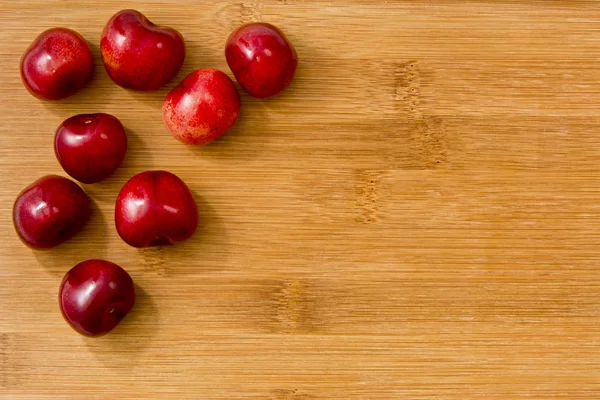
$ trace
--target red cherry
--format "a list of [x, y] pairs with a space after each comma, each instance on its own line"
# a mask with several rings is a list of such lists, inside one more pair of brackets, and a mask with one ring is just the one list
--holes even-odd
[[54, 175], [48, 175], [37, 180], [23, 190], [18, 196], [13, 207], [13, 222], [18, 235], [25, 244], [33, 248], [51, 248], [67, 240], [81, 230], [88, 220], [90, 215], [89, 198], [77, 184], [66, 178]]
[[106, 334], [119, 324], [132, 308], [135, 302], [135, 291], [133, 281], [129, 274], [121, 267], [111, 262], [102, 260], [88, 260], [78, 264], [66, 273], [60, 286], [59, 293], [59, 304], [62, 315], [72, 328], [83, 335], [92, 336], [100, 336]]
[[70, 96], [86, 84], [93, 74], [93, 57], [90, 47], [83, 37], [76, 32], [66, 28], [53, 28], [43, 32], [33, 41], [24, 54], [21, 60], [20, 69], [22, 81], [31, 94], [38, 98], [46, 100], [58, 100]]
[[203, 145], [212, 142], [233, 126], [238, 118], [240, 110], [240, 98], [234, 83], [225, 73], [216, 69], [198, 69], [190, 74], [167, 95], [163, 104], [162, 111], [163, 120], [169, 130], [174, 137], [185, 144]]
[[127, 148], [127, 137], [123, 126], [117, 118], [108, 114], [98, 113], [96, 114], [84, 114], [76, 115], [67, 119], [58, 127], [55, 137], [55, 153], [59, 162], [65, 171], [73, 178], [84, 183], [93, 183], [101, 181], [113, 173], [121, 164], [125, 156]]
[[113, 16], [107, 23], [101, 35], [100, 48], [105, 67], [108, 74], [114, 82], [123, 88], [142, 91], [156, 90], [168, 83], [177, 73], [182, 66], [185, 56], [185, 46], [183, 36], [176, 30], [169, 27], [157, 26], [136, 10], [122, 10]]
[[227, 40], [225, 52], [227, 63], [242, 88], [252, 96], [259, 98], [264, 98], [276, 95], [288, 87], [293, 79], [297, 67], [298, 59], [296, 51], [283, 33], [273, 25], [265, 23], [253, 23], [242, 26], [232, 33]]
[[193, 235], [197, 227], [198, 221], [197, 205], [188, 187], [178, 176], [166, 171], [146, 171], [131, 178], [122, 188], [117, 198], [115, 210], [115, 222], [118, 234], [125, 242], [134, 247], [145, 247], [165, 245], [186, 240]]

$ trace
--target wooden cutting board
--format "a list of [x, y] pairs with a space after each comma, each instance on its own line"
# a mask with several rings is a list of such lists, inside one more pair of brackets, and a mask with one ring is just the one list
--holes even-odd
[[[0, 351], [0, 398], [25, 400], [168, 399], [600, 399], [600, 1], [445, 1], [289, 0], [244, 2], [210, 1], [0, 1]], [[225, 40], [233, 28], [250, 21], [267, 21], [279, 26], [296, 46], [301, 63], [294, 83], [281, 97], [263, 101], [242, 94], [242, 114], [238, 124], [219, 141], [203, 148], [188, 147], [172, 139], [161, 121], [162, 98], [187, 74], [198, 67], [216, 67], [230, 73], [223, 54]], [[83, 112], [107, 112], [119, 117], [128, 130], [130, 147], [124, 166], [106, 182], [83, 187], [95, 201], [95, 214], [86, 229], [73, 240], [51, 251], [34, 252], [20, 243], [12, 227], [11, 206], [20, 189], [47, 173], [64, 174], [52, 153], [53, 133], [61, 120]], [[137, 250], [122, 243], [113, 226], [113, 205], [119, 189], [135, 172], [163, 168], [181, 176], [194, 191], [201, 211], [201, 226], [191, 241], [177, 246]], [[188, 55], [180, 75], [164, 89], [151, 93], [131, 93], [113, 85], [103, 69], [98, 49], [100, 31], [111, 15], [125, 7], [138, 9], [154, 22], [175, 27], [186, 39]], [[65, 271], [87, 258], [105, 258], [126, 267], [139, 286], [137, 307], [114, 332], [98, 340], [80, 337], [62, 320], [57, 303], [57, 289]], [[29, 95], [20, 82], [18, 66], [22, 53], [39, 32], [58, 25], [78, 30], [93, 46], [97, 67], [94, 81], [80, 93], [62, 102], [40, 102]]]

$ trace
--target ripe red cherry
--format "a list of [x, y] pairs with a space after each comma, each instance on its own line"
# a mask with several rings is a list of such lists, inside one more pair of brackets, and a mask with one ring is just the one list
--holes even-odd
[[240, 108], [240, 98], [234, 83], [225, 73], [216, 69], [199, 69], [189, 75], [167, 95], [163, 104], [162, 111], [163, 120], [169, 130], [174, 137], [185, 144], [202, 145], [212, 142], [233, 126], [238, 119]]
[[106, 178], [114, 172], [122, 162], [125, 156], [127, 148], [127, 137], [123, 126], [117, 118], [108, 114], [99, 113], [95, 114], [84, 114], [76, 115], [67, 119], [58, 127], [55, 137], [55, 153], [59, 162], [63, 168], [70, 176], [79, 181], [87, 184], [98, 182]]
[[73, 94], [82, 87], [92, 77], [94, 64], [91, 50], [84, 38], [75, 31], [65, 28], [52, 28], [41, 33], [30, 45], [21, 59], [20, 70], [22, 81], [31, 94], [38, 98], [46, 100], [56, 100], [65, 98]]
[[101, 336], [112, 330], [128, 313], [135, 304], [135, 292], [133, 280], [125, 270], [112, 262], [101, 260], [88, 260], [78, 264], [66, 273], [60, 286], [59, 293], [59, 305], [64, 319], [79, 333], [89, 336]]
[[123, 240], [130, 245], [137, 248], [165, 245], [186, 240], [193, 235], [197, 227], [198, 221], [197, 205], [188, 187], [178, 176], [166, 171], [146, 171], [131, 178], [122, 188], [117, 198], [115, 210], [115, 222], [118, 233]]
[[108, 74], [114, 82], [123, 88], [142, 91], [156, 90], [166, 84], [177, 74], [183, 63], [185, 56], [185, 46], [183, 37], [178, 31], [169, 27], [158, 26], [154, 24], [138, 11], [132, 10], [122, 10], [113, 16], [107, 23], [101, 35], [100, 48], [105, 67]]
[[33, 248], [51, 248], [65, 241], [81, 230], [89, 218], [90, 213], [89, 198], [77, 184], [66, 178], [54, 175], [48, 175], [37, 180], [23, 190], [18, 196], [13, 207], [13, 222], [20, 239], [27, 245]]
[[298, 59], [296, 51], [283, 33], [273, 25], [265, 23], [251, 23], [241, 27], [232, 33], [227, 40], [225, 52], [227, 63], [242, 88], [252, 96], [259, 98], [264, 98], [276, 95], [288, 87], [293, 79], [297, 67]]

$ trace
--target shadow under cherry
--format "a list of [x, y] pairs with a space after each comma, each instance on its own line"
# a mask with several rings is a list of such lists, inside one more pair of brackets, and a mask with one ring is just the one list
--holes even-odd
[[34, 255], [41, 266], [54, 275], [61, 277], [74, 266], [83, 261], [90, 259], [103, 259], [107, 256], [108, 236], [108, 227], [106, 219], [103, 213], [95, 200], [90, 198], [90, 219], [80, 232], [76, 234], [72, 238], [53, 248], [40, 250], [36, 249], [31, 249]]
[[[136, 299], [135, 305], [124, 319], [110, 332], [103, 336], [94, 338], [88, 337], [83, 338], [85, 344], [89, 350], [105, 367], [114, 368], [129, 366], [151, 347], [155, 337], [160, 329], [160, 318], [158, 308], [151, 295], [141, 286], [135, 283]], [[134, 282], [137, 277], [133, 276]]]
[[230, 253], [227, 233], [224, 222], [212, 205], [195, 191], [191, 190], [198, 208], [199, 219], [198, 226], [193, 236], [183, 242], [175, 243], [171, 245], [151, 247], [139, 249], [146, 269], [153, 274], [161, 276], [192, 274], [223, 271], [227, 266]]

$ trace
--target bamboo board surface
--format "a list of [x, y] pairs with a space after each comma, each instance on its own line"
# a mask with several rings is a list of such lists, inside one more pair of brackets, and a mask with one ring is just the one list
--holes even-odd
[[[292, 0], [243, 2], [208, 1], [0, 1], [0, 304], [0, 399], [104, 399], [600, 399], [600, 1], [346, 1]], [[300, 62], [296, 80], [283, 96], [261, 102], [242, 93], [242, 115], [237, 125], [218, 142], [203, 148], [187, 147], [172, 139], [160, 119], [161, 100], [186, 74], [199, 67], [216, 67], [230, 73], [223, 56], [224, 43], [232, 28], [249, 21], [268, 21], [280, 27], [296, 47]], [[51, 251], [34, 252], [20, 243], [12, 227], [11, 206], [19, 190], [43, 174], [63, 173], [52, 152], [53, 132], [64, 118], [83, 112], [107, 112], [119, 117], [128, 130], [130, 146], [124, 166], [106, 182], [84, 186], [95, 202], [95, 214], [86, 229], [73, 240]], [[113, 226], [113, 205], [119, 189], [133, 174], [149, 169], [166, 169], [181, 176], [194, 191], [201, 211], [201, 226], [191, 241], [174, 247], [136, 250], [121, 242]], [[188, 55], [179, 76], [162, 90], [146, 94], [128, 92], [112, 84], [101, 64], [98, 46], [101, 29], [112, 14], [125, 7], [138, 9], [155, 23], [176, 27], [186, 39]], [[67, 269], [87, 258], [106, 258], [125, 267], [139, 286], [136, 308], [113, 333], [98, 339], [81, 338], [62, 321], [57, 302], [58, 285]], [[94, 80], [80, 93], [60, 103], [43, 103], [30, 96], [19, 81], [18, 64], [22, 53], [39, 32], [58, 25], [76, 29], [92, 44], [97, 68]]]

